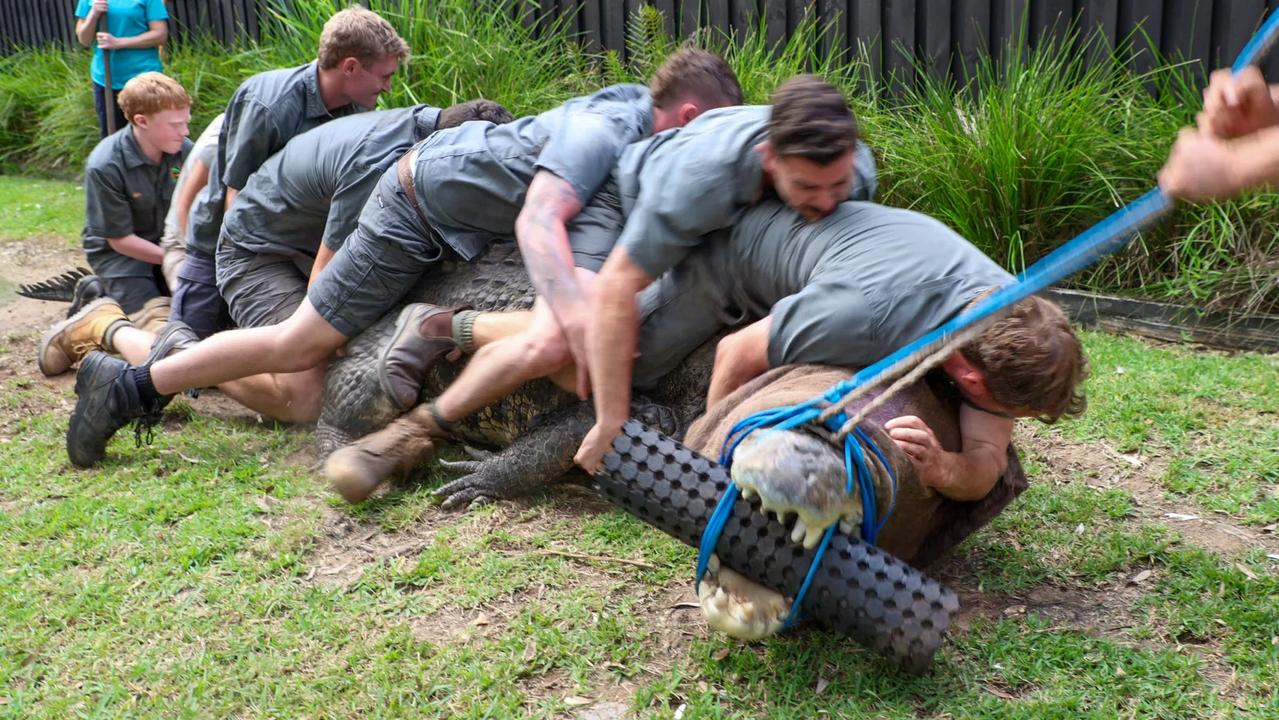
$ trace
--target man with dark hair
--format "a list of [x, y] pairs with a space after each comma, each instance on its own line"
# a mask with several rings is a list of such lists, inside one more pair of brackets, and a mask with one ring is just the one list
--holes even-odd
[[618, 184], [625, 227], [599, 276], [593, 301], [587, 353], [597, 421], [575, 458], [586, 470], [594, 470], [629, 414], [632, 369], [639, 330], [635, 296], [678, 263], [713, 232], [734, 225], [746, 210], [773, 195], [811, 222], [831, 213], [843, 199], [871, 199], [875, 186], [874, 158], [858, 138], [857, 124], [841, 92], [822, 79], [803, 74], [787, 81], [776, 90], [771, 106], [722, 110], [709, 114], [679, 132], [665, 134], [630, 148], [619, 167]]
[[333, 119], [373, 109], [380, 94], [389, 90], [391, 77], [410, 53], [407, 45], [384, 18], [358, 5], [338, 12], [326, 22], [319, 41], [318, 60], [299, 67], [263, 72], [244, 81], [233, 95], [227, 107], [214, 164], [210, 167], [209, 182], [192, 207], [187, 242], [187, 257], [178, 271], [179, 285], [174, 292], [172, 318], [186, 323], [202, 338], [228, 326], [228, 313], [216, 286], [215, 256], [223, 218], [253, 173], [293, 137]]
[[[523, 247], [553, 248], [549, 257], [572, 257], [563, 225], [595, 194], [627, 144], [657, 131], [684, 124], [703, 111], [735, 99], [673, 91], [666, 105], [655, 105], [642, 85], [619, 85], [568, 102], [558, 108], [505, 125], [473, 122], [431, 135], [385, 172], [361, 213], [358, 226], [310, 288], [298, 310], [280, 325], [221, 333], [193, 349], [148, 366], [132, 367], [101, 354], [89, 355], [77, 384], [78, 402], [68, 430], [67, 447], [72, 462], [85, 467], [100, 460], [110, 437], [129, 420], [154, 421], [170, 394], [260, 373], [300, 372], [314, 367], [393, 307], [413, 285], [447, 258], [472, 259], [495, 240], [516, 236]], [[453, 351], [452, 345], [438, 342], [423, 327], [451, 323], [451, 311], [414, 312], [401, 313], [394, 349], [412, 363]], [[571, 268], [544, 268], [529, 261], [534, 278], [571, 275]], [[680, 61], [705, 51], [681, 50], [672, 61]]]

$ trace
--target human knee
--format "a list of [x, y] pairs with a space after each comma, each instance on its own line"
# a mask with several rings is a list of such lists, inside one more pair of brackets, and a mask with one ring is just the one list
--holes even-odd
[[567, 340], [558, 327], [544, 327], [542, 328], [531, 328], [521, 336], [525, 356], [530, 364], [538, 369], [540, 376], [549, 374], [562, 368], [572, 362], [572, 354]]

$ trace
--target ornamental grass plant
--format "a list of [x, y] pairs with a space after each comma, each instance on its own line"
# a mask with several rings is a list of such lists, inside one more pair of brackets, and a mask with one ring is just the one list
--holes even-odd
[[[1146, 72], [1133, 72], [1132, 55], [1153, 52], [1144, 36], [1131, 37], [1112, 50], [1074, 32], [1058, 34], [1028, 51], [1004, 51], [982, 57], [962, 85], [918, 66], [912, 83], [885, 82], [870, 71], [878, 45], [831, 53], [830, 28], [808, 17], [781, 44], [769, 44], [765, 19], [737, 36], [703, 29], [691, 41], [723, 53], [738, 74], [748, 102], [764, 103], [779, 82], [798, 72], [817, 72], [845, 90], [866, 138], [879, 157], [880, 201], [913, 208], [941, 219], [1015, 272], [1148, 189], [1179, 127], [1190, 122], [1201, 101], [1189, 66], [1155, 57]], [[492, 0], [492, 11], [478, 12], [472, 0], [370, 0], [370, 7], [390, 20], [415, 52], [382, 101], [385, 108], [420, 102], [446, 105], [476, 96], [500, 101], [518, 115], [533, 113], [612, 82], [641, 82], [683, 41], [670, 36], [661, 13], [645, 4], [629, 19], [625, 58], [614, 52], [591, 53], [573, 35], [569, 17], [528, 24], [520, 16], [531, 7], [519, 0]], [[1101, 292], [1135, 294], [1208, 308], [1279, 314], [1279, 204], [1272, 193], [1254, 193], [1232, 202], [1180, 208], [1173, 217], [1117, 255], [1069, 281], [1073, 286]], [[28, 172], [74, 176], [96, 141], [87, 53], [82, 48], [25, 50], [0, 60], [0, 163]], [[225, 49], [204, 36], [170, 43], [165, 66], [195, 98], [193, 135], [219, 111], [241, 80], [262, 70], [299, 64], [312, 58], [324, 21], [343, 3], [332, 0], [288, 0], [262, 20], [262, 40]]]

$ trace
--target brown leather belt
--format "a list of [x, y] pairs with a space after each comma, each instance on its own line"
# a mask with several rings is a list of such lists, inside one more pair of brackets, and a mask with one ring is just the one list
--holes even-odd
[[398, 162], [397, 167], [398, 178], [402, 189], [419, 219], [428, 230], [432, 227], [420, 206], [417, 199], [414, 181], [413, 171], [417, 156], [417, 149], [413, 148], [402, 156]]

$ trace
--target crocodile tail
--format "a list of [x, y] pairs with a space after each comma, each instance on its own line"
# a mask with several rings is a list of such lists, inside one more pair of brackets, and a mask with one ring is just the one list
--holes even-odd
[[78, 267], [40, 282], [20, 285], [15, 292], [19, 295], [33, 299], [62, 302], [72, 302], [75, 288], [79, 279], [92, 273], [88, 268]]

